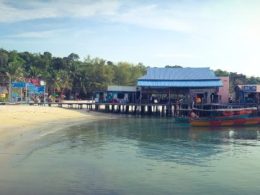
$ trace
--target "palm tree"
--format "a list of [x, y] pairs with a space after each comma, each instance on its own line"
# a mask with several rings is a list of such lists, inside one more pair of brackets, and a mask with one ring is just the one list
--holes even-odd
[[54, 74], [51, 74], [54, 76], [52, 80], [52, 84], [51, 86], [53, 90], [53, 92], [58, 92], [60, 93], [60, 97], [63, 98], [64, 92], [67, 90], [71, 90], [72, 86], [72, 83], [71, 79], [69, 75], [66, 71], [62, 70], [61, 70], [57, 72], [54, 72]]
[[18, 63], [10, 62], [12, 63], [8, 63], [8, 66], [6, 74], [8, 76], [9, 80], [9, 100], [11, 103], [12, 99], [12, 81], [16, 80], [17, 81], [24, 81], [23, 73], [24, 73], [23, 69], [19, 63]]

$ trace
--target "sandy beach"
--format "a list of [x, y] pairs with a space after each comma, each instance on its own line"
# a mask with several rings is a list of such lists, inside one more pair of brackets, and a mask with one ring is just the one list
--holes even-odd
[[57, 122], [66, 123], [68, 126], [70, 122], [85, 122], [104, 119], [115, 118], [101, 113], [87, 112], [84, 110], [73, 110], [55, 107], [39, 106], [15, 105], [5, 105], [0, 107], [0, 118], [1, 120], [0, 133], [9, 133], [6, 131], [12, 132], [21, 131], [25, 131], [31, 129], [35, 127], [46, 125], [51, 122]]
[[[49, 132], [53, 129], [61, 129], [75, 125], [83, 123], [101, 120], [116, 118], [117, 117], [100, 113], [90, 112], [86, 112], [86, 110], [74, 110], [62, 108], [42, 106], [15, 105], [14, 105], [4, 105], [0, 107], [0, 138], [1, 154], [6, 153], [16, 153], [22, 145], [27, 144], [26, 142], [37, 139], [40, 136]], [[24, 138], [27, 137], [27, 139]]]
[[[0, 189], [1, 194], [20, 194], [19, 190], [12, 191], [14, 185], [18, 189], [23, 180], [23, 174], [17, 174], [14, 167], [21, 167], [24, 159], [29, 158], [30, 155], [43, 147], [47, 147], [53, 143], [59, 142], [67, 129], [76, 128], [83, 124], [94, 121], [114, 119], [118, 116], [92, 112], [88, 112], [85, 110], [74, 110], [70, 109], [44, 106], [13, 105], [0, 105], [0, 170], [2, 177], [6, 179], [7, 184], [1, 180]], [[56, 135], [60, 135], [61, 137], [55, 138], [53, 142], [49, 140]], [[31, 170], [29, 170], [30, 174], [31, 175]], [[16, 184], [15, 181], [19, 181]], [[30, 185], [27, 185], [28, 188]]]

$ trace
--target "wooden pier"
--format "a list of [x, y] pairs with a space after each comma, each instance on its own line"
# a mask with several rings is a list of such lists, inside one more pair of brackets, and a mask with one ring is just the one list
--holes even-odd
[[163, 116], [173, 116], [174, 114], [174, 105], [170, 104], [166, 105], [167, 104], [137, 104], [131, 103], [133, 104], [129, 104], [111, 103], [113, 104], [105, 103], [96, 103], [95, 106], [95, 110], [98, 111], [109, 113], [129, 114], [136, 115], [150, 115]]
[[[59, 107], [63, 108], [76, 109], [84, 109], [87, 111], [92, 111], [109, 113], [122, 114], [137, 115], [158, 116], [163, 117], [170, 116], [168, 117], [174, 116], [178, 116], [180, 115], [180, 111], [183, 107], [178, 106], [180, 105], [172, 104], [149, 104], [127, 103], [106, 103], [84, 102], [78, 102], [74, 101], [76, 102], [68, 102], [52, 103], [48, 103], [32, 104], [30, 105], [48, 106]], [[182, 115], [184, 115], [188, 114], [188, 110], [187, 113], [182, 113]]]
[[[75, 109], [83, 109], [87, 111], [91, 111], [107, 113], [122, 114], [134, 115], [141, 116], [147, 116], [170, 117], [182, 117], [189, 116], [192, 109], [188, 104], [176, 104], [172, 103], [162, 104], [137, 103], [96, 103], [93, 101], [63, 101], [65, 102], [45, 103], [31, 103], [28, 105], [41, 106], [58, 107], [62, 108]], [[199, 111], [204, 109], [209, 110], [220, 108], [223, 106], [223, 108], [241, 108], [256, 107], [260, 113], [260, 106], [255, 104], [203, 104], [199, 105], [195, 105], [194, 109], [196, 109], [198, 113]], [[6, 105], [11, 104], [9, 103], [5, 103]], [[14, 104], [19, 104], [18, 102]]]
[[[189, 116], [192, 109], [188, 104], [179, 104], [169, 103], [163, 104], [155, 103], [157, 104], [151, 103], [97, 103], [93, 101], [63, 101], [65, 102], [45, 103], [31, 103], [30, 105], [57, 107], [72, 109], [83, 109], [87, 111], [91, 111], [107, 113], [122, 114], [136, 115], [143, 116], [149, 116], [168, 117], [172, 117]], [[200, 104], [202, 105], [197, 105], [193, 108], [197, 110], [202, 110], [206, 108], [206, 110], [210, 110], [220, 108], [223, 106], [223, 108], [230, 108], [228, 107], [237, 108], [256, 107], [260, 110], [259, 105], [244, 105], [238, 104], [240, 105], [234, 104]]]

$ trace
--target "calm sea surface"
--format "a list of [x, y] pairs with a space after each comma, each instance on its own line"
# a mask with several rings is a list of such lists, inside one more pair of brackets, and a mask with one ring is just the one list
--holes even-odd
[[[19, 154], [13, 154], [7, 166], [0, 168], [0, 194], [25, 195], [60, 194], [64, 195], [77, 194], [109, 195], [140, 194], [211, 194], [235, 194], [260, 194], [260, 127], [211, 129], [205, 128], [193, 128], [183, 125], [174, 124], [171, 119], [146, 118], [124, 118], [122, 119], [110, 120], [75, 126], [61, 130], [50, 130], [46, 133], [40, 132], [40, 136], [30, 135], [32, 139], [25, 138], [28, 144], [24, 146]], [[8, 155], [3, 152], [6, 146], [2, 146], [0, 156]]]

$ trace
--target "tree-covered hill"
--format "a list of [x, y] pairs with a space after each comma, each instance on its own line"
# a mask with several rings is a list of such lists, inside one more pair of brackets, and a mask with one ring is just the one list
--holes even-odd
[[91, 97], [94, 91], [104, 90], [109, 85], [135, 85], [138, 78], [146, 73], [146, 68], [142, 63], [134, 64], [126, 62], [121, 62], [115, 63], [99, 58], [94, 58], [88, 57], [83, 60], [80, 60], [78, 55], [73, 53], [66, 57], [54, 57], [50, 52], [39, 53], [35, 53], [11, 51], [0, 49], [0, 85], [7, 85], [10, 79], [13, 81], [24, 81], [29, 78], [40, 79], [46, 81], [47, 88], [49, 93], [70, 94], [77, 95], [82, 98]]
[[217, 76], [229, 76], [230, 82], [230, 93], [233, 93], [236, 85], [249, 84], [260, 84], [260, 77], [249, 77], [243, 74], [239, 74], [235, 72], [229, 72], [218, 69], [219, 70], [215, 70], [216, 77]]

